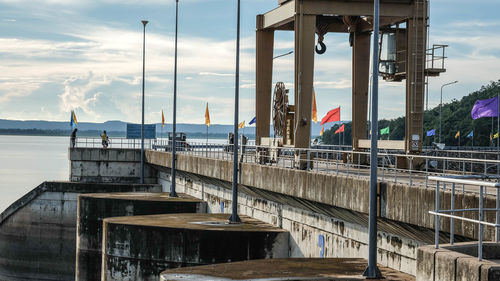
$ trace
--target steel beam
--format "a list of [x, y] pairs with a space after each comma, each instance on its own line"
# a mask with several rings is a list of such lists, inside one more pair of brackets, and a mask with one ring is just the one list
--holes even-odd
[[272, 86], [273, 53], [274, 43], [274, 30], [258, 30], [256, 32], [256, 144], [260, 146], [260, 141], [262, 137], [270, 137], [270, 125]]
[[352, 68], [352, 128], [353, 150], [358, 150], [358, 140], [366, 138], [367, 132], [367, 118], [368, 96], [370, 65], [370, 45], [371, 37], [370, 33], [366, 33], [354, 32]]
[[293, 0], [283, 4], [277, 8], [270, 11], [264, 14], [261, 21], [256, 21], [258, 22], [257, 29], [277, 29], [281, 26], [290, 22], [294, 20], [295, 10], [295, 0]]
[[417, 17], [408, 19], [407, 26], [407, 38], [406, 92], [406, 137], [405, 141], [406, 145], [405, 149], [407, 153], [421, 151], [423, 138], [423, 118], [424, 108], [425, 86], [425, 66], [427, 38], [427, 25], [425, 20], [427, 9], [427, 0], [416, 4], [422, 7], [415, 7], [415, 13], [418, 13]]
[[[373, 1], [343, 1], [321, 0], [316, 0], [314, 1], [304, 1], [304, 14], [309, 15], [323, 15], [327, 14], [349, 16], [373, 16]], [[391, 2], [381, 2], [380, 17], [403, 17], [410, 18], [413, 14], [412, 6], [409, 1], [402, 1], [397, 3]]]
[[310, 144], [312, 108], [312, 99], [314, 72], [314, 65], [316, 20], [316, 16], [312, 15], [301, 15], [300, 13], [295, 16], [295, 90], [295, 147], [300, 148], [309, 148]]

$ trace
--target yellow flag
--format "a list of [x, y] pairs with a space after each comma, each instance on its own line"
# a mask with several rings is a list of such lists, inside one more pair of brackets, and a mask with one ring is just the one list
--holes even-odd
[[76, 114], [73, 110], [73, 121], [76, 126], [78, 124]]
[[322, 127], [320, 134], [320, 136], [323, 136], [324, 131], [324, 127]]
[[455, 140], [456, 139], [460, 136], [460, 131], [458, 131], [455, 136]]
[[239, 129], [243, 129], [245, 126], [245, 121], [241, 121], [243, 122], [239, 123], [238, 127]]
[[495, 139], [499, 137], [499, 133], [498, 132], [494, 135], [494, 139]]
[[313, 88], [313, 104], [312, 115], [312, 119], [316, 124], [318, 121], [317, 114], [317, 110], [315, 94], [315, 90]]
[[210, 126], [210, 118], [208, 106], [208, 102], [206, 105], [205, 120], [205, 124], [208, 126]]
[[165, 121], [163, 109], [162, 111], [162, 127], [165, 127]]

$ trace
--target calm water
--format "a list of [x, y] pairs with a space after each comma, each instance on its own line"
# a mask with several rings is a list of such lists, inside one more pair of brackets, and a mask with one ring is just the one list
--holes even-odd
[[[0, 213], [4, 210], [11, 204], [24, 195], [36, 187], [44, 181], [69, 180], [69, 163], [67, 152], [69, 141], [69, 137], [35, 136], [6, 136], [0, 135]], [[226, 139], [209, 139], [209, 143], [227, 143]], [[206, 139], [188, 139], [189, 142], [198, 143], [206, 143]]]
[[68, 142], [68, 137], [50, 137], [28, 136], [4, 136], [0, 135], [0, 213], [12, 203], [44, 181], [65, 180], [69, 179], [69, 161], [67, 155]]

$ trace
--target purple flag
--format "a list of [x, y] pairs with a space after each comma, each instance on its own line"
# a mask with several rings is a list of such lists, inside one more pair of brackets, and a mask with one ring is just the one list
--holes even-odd
[[498, 97], [482, 100], [477, 100], [475, 103], [471, 112], [472, 119], [476, 119], [484, 117], [497, 117], [498, 115]]

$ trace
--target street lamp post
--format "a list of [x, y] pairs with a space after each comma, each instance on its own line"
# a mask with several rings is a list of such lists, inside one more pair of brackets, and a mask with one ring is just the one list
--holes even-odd
[[372, 81], [371, 125], [372, 132], [370, 150], [370, 172], [369, 215], [369, 241], [368, 266], [363, 275], [369, 279], [382, 277], [377, 265], [377, 191], [378, 145], [378, 90], [379, 68], [379, 29], [380, 7], [380, 0], [375, 0], [374, 3], [373, 32]]
[[172, 145], [172, 154], [171, 175], [171, 180], [170, 197], [178, 197], [176, 190], [176, 144], [177, 140], [176, 135], [176, 116], [177, 94], [177, 74], [178, 40], [178, 0], [176, 0], [176, 15], [175, 34], [175, 38], [174, 73], [174, 82], [173, 105], [173, 123], [172, 138], [173, 136]]
[[235, 110], [234, 121], [233, 156], [233, 168], [232, 199], [232, 214], [229, 220], [230, 223], [240, 223], [241, 219], [239, 218], [237, 209], [238, 205], [237, 200], [238, 202], [238, 132], [239, 102], [239, 81], [240, 47], [240, 0], [238, 0], [237, 5], [237, 29], [236, 52], [236, 70], [235, 77]]
[[452, 81], [454, 82], [447, 83], [441, 86], [440, 104], [440, 108], [439, 129], [439, 143], [441, 143], [442, 127], [442, 98], [443, 88], [446, 86], [451, 85], [459, 82], [457, 81]]
[[144, 185], [144, 117], [145, 105], [144, 107], [145, 101], [145, 32], [148, 21], [144, 20], [142, 20], [143, 28], [143, 62], [142, 93], [142, 112], [141, 133], [141, 170], [140, 183]]

